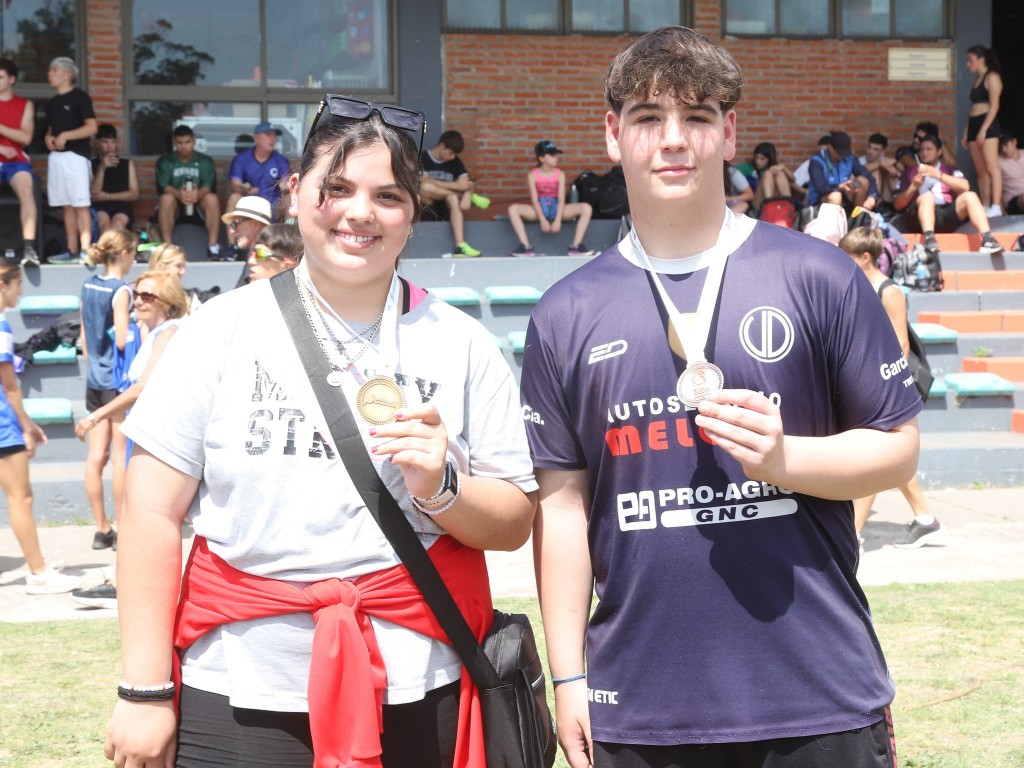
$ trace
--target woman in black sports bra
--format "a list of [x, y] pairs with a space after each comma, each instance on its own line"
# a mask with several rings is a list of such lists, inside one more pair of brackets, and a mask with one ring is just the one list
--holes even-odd
[[981, 45], [975, 45], [968, 49], [966, 56], [966, 66], [975, 76], [969, 95], [970, 104], [968, 121], [960, 144], [969, 151], [977, 176], [980, 197], [988, 215], [1001, 215], [1002, 180], [998, 162], [998, 141], [1001, 130], [997, 117], [1003, 85], [995, 55], [992, 50]]

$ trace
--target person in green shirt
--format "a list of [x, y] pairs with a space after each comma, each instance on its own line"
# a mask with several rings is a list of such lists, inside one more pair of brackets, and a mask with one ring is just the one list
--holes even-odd
[[158, 220], [162, 241], [171, 243], [175, 223], [183, 209], [189, 215], [196, 213], [203, 219], [208, 233], [208, 258], [216, 260], [221, 256], [218, 241], [220, 221], [220, 204], [215, 192], [216, 174], [214, 161], [211, 157], [195, 150], [195, 139], [192, 129], [185, 125], [180, 125], [173, 130], [174, 151], [159, 158], [156, 167], [156, 183], [159, 195]]

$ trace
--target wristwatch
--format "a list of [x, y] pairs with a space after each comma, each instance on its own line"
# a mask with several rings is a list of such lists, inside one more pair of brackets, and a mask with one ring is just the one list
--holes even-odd
[[448, 510], [455, 502], [460, 492], [460, 485], [457, 469], [451, 461], [447, 460], [441, 485], [438, 491], [433, 497], [426, 498], [411, 496], [414, 506], [421, 511], [429, 515], [436, 515]]

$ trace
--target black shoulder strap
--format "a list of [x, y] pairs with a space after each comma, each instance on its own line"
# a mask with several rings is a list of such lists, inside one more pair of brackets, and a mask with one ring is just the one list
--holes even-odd
[[[476, 684], [482, 690], [497, 687], [500, 683], [497, 672], [484, 653], [431, 560], [402, 511], [372, 465], [347, 401], [338, 390], [326, 382], [332, 370], [321, 350], [303, 309], [293, 271], [286, 270], [270, 280], [278, 304], [325, 418], [337, 451], [365, 505], [410, 573]], [[406, 282], [404, 294], [408, 297], [409, 291]]]
[[880, 284], [877, 289], [877, 294], [881, 300], [884, 290], [890, 285], [896, 285], [895, 281], [890, 278], [888, 278]]

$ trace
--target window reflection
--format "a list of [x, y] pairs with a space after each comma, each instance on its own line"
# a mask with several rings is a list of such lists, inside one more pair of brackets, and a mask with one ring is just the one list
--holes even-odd
[[46, 83], [49, 61], [58, 56], [67, 56], [77, 60], [75, 41], [75, 4], [73, 0], [0, 0], [0, 49], [2, 56], [13, 60], [19, 67], [19, 83]]

